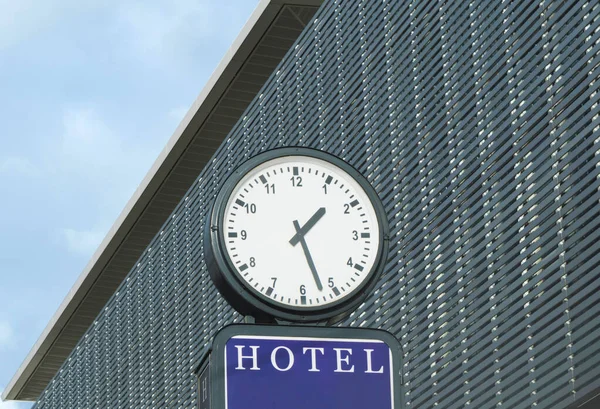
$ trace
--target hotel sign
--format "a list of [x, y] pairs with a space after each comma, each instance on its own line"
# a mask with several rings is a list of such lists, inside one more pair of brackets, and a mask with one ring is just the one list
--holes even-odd
[[357, 408], [401, 409], [400, 347], [397, 340], [387, 332], [367, 329], [277, 326], [234, 325], [225, 328], [215, 336], [212, 353], [200, 377], [199, 398], [200, 409], [306, 409]]

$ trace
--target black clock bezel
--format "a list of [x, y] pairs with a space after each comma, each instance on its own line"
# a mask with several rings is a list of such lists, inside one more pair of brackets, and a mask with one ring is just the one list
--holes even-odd
[[[204, 241], [205, 260], [211, 279], [223, 297], [241, 314], [252, 316], [260, 320], [267, 321], [278, 319], [293, 322], [307, 322], [338, 321], [353, 311], [371, 292], [376, 284], [386, 262], [388, 249], [389, 231], [386, 213], [379, 197], [369, 182], [353, 167], [336, 156], [315, 149], [302, 147], [287, 147], [266, 151], [251, 158], [243, 163], [229, 175], [218, 194], [205, 224]], [[226, 251], [222, 223], [228, 199], [240, 180], [249, 172], [269, 160], [290, 156], [307, 156], [326, 161], [343, 170], [363, 188], [374, 208], [379, 228], [379, 244], [373, 266], [362, 283], [354, 289], [350, 295], [325, 306], [299, 307], [285, 306], [260, 293], [244, 281]]]

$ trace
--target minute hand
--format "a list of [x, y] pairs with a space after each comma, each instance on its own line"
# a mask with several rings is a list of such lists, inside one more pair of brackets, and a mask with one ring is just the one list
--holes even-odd
[[297, 230], [295, 235], [290, 239], [289, 243], [294, 247], [306, 233], [315, 225], [326, 212], [326, 210], [323, 206], [316, 211], [316, 213], [298, 230]]
[[[304, 254], [316, 284], [318, 290], [320, 291], [324, 290], [318, 274], [311, 255], [303, 235], [299, 235], [300, 239], [299, 240], [303, 249]], [[299, 224], [296, 219], [293, 223], [298, 235], [300, 233], [300, 228]]]

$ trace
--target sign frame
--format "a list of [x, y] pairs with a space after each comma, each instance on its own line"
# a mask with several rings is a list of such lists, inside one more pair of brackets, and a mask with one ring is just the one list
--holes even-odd
[[[209, 355], [203, 360], [198, 372], [198, 408], [227, 409], [227, 394], [225, 356], [225, 352], [228, 341], [235, 337], [240, 336], [289, 339], [296, 338], [300, 340], [307, 339], [323, 339], [330, 343], [332, 339], [342, 342], [351, 340], [383, 342], [389, 349], [391, 356], [391, 384], [392, 394], [391, 398], [393, 409], [404, 409], [404, 400], [402, 372], [402, 356], [400, 343], [393, 335], [386, 331], [376, 329], [360, 328], [348, 328], [305, 326], [289, 326], [238, 324], [233, 324], [223, 328], [215, 335]], [[206, 390], [208, 385], [209, 396], [206, 400], [206, 393], [201, 392]]]

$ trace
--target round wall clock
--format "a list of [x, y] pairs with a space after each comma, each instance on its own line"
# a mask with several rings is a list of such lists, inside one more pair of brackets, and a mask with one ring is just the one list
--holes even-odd
[[227, 180], [217, 197], [206, 229], [205, 244], [206, 261], [212, 280], [228, 302], [241, 313], [263, 319], [277, 319], [299, 322], [337, 320], [357, 307], [373, 288], [385, 262], [388, 238], [387, 218], [377, 194], [364, 177], [342, 160], [320, 151], [306, 148], [281, 148], [260, 154], [244, 163]]

